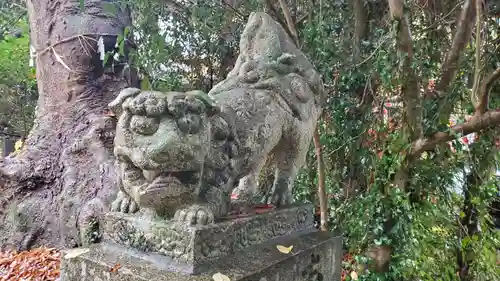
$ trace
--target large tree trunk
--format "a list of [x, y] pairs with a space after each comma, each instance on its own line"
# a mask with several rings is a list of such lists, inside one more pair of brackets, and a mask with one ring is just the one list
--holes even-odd
[[96, 230], [94, 222], [108, 207], [116, 192], [116, 173], [112, 151], [114, 120], [105, 116], [107, 105], [120, 90], [127, 85], [126, 78], [103, 69], [97, 50], [97, 41], [102, 34], [106, 41], [123, 32], [125, 27], [130, 25], [130, 14], [127, 10], [118, 8], [115, 14], [106, 13], [102, 4], [109, 5], [111, 1], [85, 0], [85, 10], [81, 9], [79, 0], [27, 0], [32, 44], [37, 51], [36, 65], [39, 94], [35, 123], [28, 137], [24, 150], [15, 159], [5, 159], [0, 168], [0, 182], [4, 182], [0, 195], [0, 218], [3, 223], [0, 227], [0, 245], [24, 249], [41, 245], [60, 247], [74, 247], [94, 238], [88, 230]]

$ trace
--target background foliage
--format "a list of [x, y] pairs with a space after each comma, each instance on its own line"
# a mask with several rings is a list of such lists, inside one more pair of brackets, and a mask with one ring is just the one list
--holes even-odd
[[37, 87], [34, 69], [29, 66], [29, 40], [28, 25], [26, 19], [26, 13], [22, 7], [14, 5], [15, 1], [7, 3], [3, 0], [0, 4], [0, 109], [0, 130], [9, 125], [10, 132], [20, 135], [26, 135], [31, 128], [34, 116], [34, 110], [37, 98]]
[[[493, 72], [499, 67], [500, 6], [492, 1], [484, 1], [478, 21], [476, 1], [426, 1], [340, 0], [331, 1], [311, 0], [288, 0], [287, 4], [298, 31], [302, 49], [322, 74], [330, 94], [319, 124], [320, 139], [323, 151], [331, 228], [344, 234], [347, 257], [344, 266], [349, 274], [345, 279], [374, 280], [500, 280], [497, 252], [500, 246], [499, 232], [495, 228], [491, 214], [498, 201], [499, 188], [496, 173], [498, 158], [497, 122], [466, 138], [450, 129], [450, 120], [460, 124], [487, 114], [478, 110], [480, 96], [489, 97], [489, 108], [497, 108], [500, 86], [493, 84], [490, 95], [481, 90]], [[166, 91], [200, 89], [207, 91], [227, 74], [237, 58], [239, 36], [250, 12], [260, 10], [267, 11], [286, 26], [282, 10], [277, 1], [235, 0], [209, 1], [156, 1], [152, 0], [124, 1], [134, 15], [134, 26], [130, 28], [136, 48], [129, 57], [129, 63], [139, 69], [142, 88], [152, 88]], [[33, 73], [28, 64], [28, 37], [23, 18], [15, 24], [10, 24], [14, 9], [22, 15], [24, 9], [0, 3], [3, 7], [1, 21], [22, 30], [22, 37], [4, 35], [0, 45], [0, 82], [2, 89], [0, 100], [0, 121], [7, 122], [22, 133], [30, 126], [36, 92]], [[297, 179], [296, 198], [301, 201], [317, 202], [318, 179], [314, 151], [311, 147], [307, 165]], [[454, 135], [451, 142], [441, 141], [428, 149], [414, 154], [415, 142], [433, 137], [438, 132]], [[398, 18], [396, 8], [404, 3], [405, 19]], [[405, 34], [410, 36], [410, 47], [405, 49]], [[463, 35], [460, 46], [453, 43]], [[262, 184], [268, 184], [268, 176], [264, 175]], [[468, 10], [465, 20], [459, 19]], [[384, 255], [391, 254], [390, 263]]]

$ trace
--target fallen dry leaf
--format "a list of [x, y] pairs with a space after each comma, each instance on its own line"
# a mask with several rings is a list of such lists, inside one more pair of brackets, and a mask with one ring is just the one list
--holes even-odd
[[292, 249], [293, 249], [293, 245], [288, 247], [283, 246], [281, 245], [277, 245], [277, 249], [282, 253], [287, 254], [291, 253]]
[[215, 273], [212, 277], [214, 281], [231, 281], [229, 277], [219, 272], [217, 273]]
[[113, 273], [118, 271], [119, 268], [121, 268], [121, 265], [119, 263], [115, 264], [111, 269], [110, 267], [110, 272], [114, 272]]
[[29, 251], [20, 252], [12, 251], [0, 252], [0, 281], [26, 280], [35, 280], [52, 281], [59, 280], [60, 272], [60, 253], [56, 249], [50, 248], [40, 248]]
[[89, 252], [89, 249], [83, 248], [78, 248], [74, 249], [71, 249], [67, 251], [66, 252], [65, 258], [73, 258], [83, 254]]

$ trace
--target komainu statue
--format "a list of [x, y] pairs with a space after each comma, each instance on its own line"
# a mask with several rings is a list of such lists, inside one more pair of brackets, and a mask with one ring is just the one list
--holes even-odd
[[271, 157], [276, 169], [270, 202], [278, 207], [292, 203], [292, 187], [298, 171], [304, 163], [325, 96], [323, 85], [320, 77], [303, 53], [297, 49], [281, 26], [265, 13], [252, 13], [241, 37], [240, 53], [235, 66], [226, 79], [219, 83], [207, 94], [200, 91], [182, 92], [170, 92], [144, 91], [133, 88], [124, 89], [109, 106], [119, 118], [116, 131], [114, 152], [120, 167], [121, 185], [119, 194], [112, 207], [114, 211], [131, 212], [143, 209], [188, 225], [200, 225], [209, 224], [228, 214], [231, 206], [231, 193], [236, 189], [240, 201], [249, 201], [257, 192], [257, 178], [267, 158]]

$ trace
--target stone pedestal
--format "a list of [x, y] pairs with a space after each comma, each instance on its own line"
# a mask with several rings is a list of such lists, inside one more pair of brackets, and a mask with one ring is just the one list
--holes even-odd
[[[105, 218], [104, 241], [91, 247], [65, 251], [62, 257], [62, 281], [112, 280], [127, 281], [137, 280], [160, 281], [213, 281], [212, 275], [219, 272], [229, 277], [231, 281], [340, 281], [342, 238], [331, 233], [318, 232], [313, 226], [312, 205], [297, 205], [286, 208], [240, 218], [229, 219], [209, 226], [195, 227], [182, 226], [157, 219], [151, 220], [140, 216], [117, 213], [109, 213]], [[277, 248], [278, 244], [286, 247], [293, 246], [291, 253], [282, 253]]]

